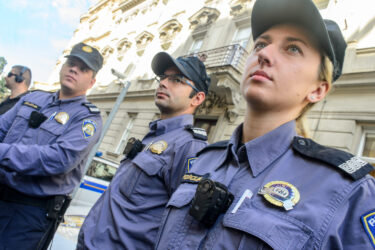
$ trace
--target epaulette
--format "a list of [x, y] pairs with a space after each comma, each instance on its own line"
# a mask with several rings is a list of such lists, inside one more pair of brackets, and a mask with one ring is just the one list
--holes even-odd
[[326, 147], [317, 143], [310, 139], [295, 136], [293, 140], [292, 146], [294, 150], [305, 156], [328, 163], [329, 165], [333, 166], [342, 171], [348, 176], [350, 176], [353, 180], [357, 180], [363, 177], [374, 169], [374, 167], [365, 161], [347, 152], [332, 148]]
[[223, 140], [225, 141], [220, 141], [209, 145], [199, 151], [196, 155], [197, 157], [204, 152], [209, 151], [207, 150], [218, 149], [225, 149], [228, 145], [229, 140]]
[[190, 131], [191, 132], [192, 132], [194, 138], [200, 139], [203, 140], [205, 140], [206, 142], [207, 138], [207, 131], [206, 133], [205, 129], [200, 128], [196, 127], [194, 127], [191, 125], [186, 125], [185, 128], [186, 129]]
[[85, 102], [81, 104], [85, 106], [89, 109], [90, 112], [96, 114], [100, 113], [100, 111], [95, 105], [90, 102]]

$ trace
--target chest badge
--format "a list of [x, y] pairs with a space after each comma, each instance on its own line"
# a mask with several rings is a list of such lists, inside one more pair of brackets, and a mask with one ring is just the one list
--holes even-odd
[[69, 120], [69, 116], [68, 113], [64, 112], [60, 112], [56, 114], [54, 118], [57, 122], [64, 125]]
[[272, 204], [280, 207], [284, 207], [286, 211], [287, 210], [291, 210], [298, 202], [300, 198], [300, 194], [296, 187], [291, 184], [287, 182], [281, 181], [274, 181], [266, 184], [259, 190], [258, 194], [263, 195], [266, 200]]
[[154, 143], [150, 146], [150, 151], [155, 154], [160, 154], [166, 149], [168, 145], [166, 141], [162, 140], [161, 140], [159, 141], [158, 141]]

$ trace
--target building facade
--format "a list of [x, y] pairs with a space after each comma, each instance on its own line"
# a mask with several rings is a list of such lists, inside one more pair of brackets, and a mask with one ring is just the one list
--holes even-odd
[[[103, 158], [116, 162], [121, 160], [126, 142], [131, 136], [140, 139], [148, 132], [148, 124], [159, 117], [159, 111], [154, 104], [154, 93], [157, 83], [151, 68], [151, 60], [157, 52], [166, 51], [174, 56], [194, 55], [200, 57], [206, 66], [212, 81], [208, 98], [195, 114], [195, 124], [208, 130], [210, 142], [228, 139], [233, 131], [244, 120], [245, 103], [239, 91], [239, 86], [245, 62], [252, 45], [250, 16], [254, 0], [101, 0], [80, 17], [80, 24], [74, 33], [69, 45], [58, 60], [50, 78], [51, 83], [58, 81], [58, 73], [65, 56], [76, 42], [85, 42], [99, 49], [105, 58], [104, 66], [97, 76], [97, 83], [88, 96], [89, 100], [99, 107], [104, 121], [106, 121], [123, 86], [111, 72], [111, 68], [122, 72], [131, 83], [129, 90], [109, 128], [99, 148]], [[312, 138], [322, 144], [345, 150], [362, 157], [375, 165], [375, 28], [375, 13], [371, 12], [371, 0], [314, 0], [324, 17], [335, 20], [342, 30], [348, 45], [342, 77], [335, 83], [332, 91], [325, 101], [315, 106], [308, 114], [308, 119]]]

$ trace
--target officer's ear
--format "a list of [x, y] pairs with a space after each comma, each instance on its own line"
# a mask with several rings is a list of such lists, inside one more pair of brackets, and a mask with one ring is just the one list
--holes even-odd
[[307, 99], [309, 103], [314, 103], [318, 102], [323, 99], [326, 96], [330, 89], [330, 84], [326, 81], [320, 81], [315, 87], [315, 88], [311, 90], [309, 94], [307, 95]]
[[96, 79], [97, 78], [93, 77], [90, 82], [89, 89], [93, 87], [96, 81]]
[[192, 97], [192, 101], [191, 102], [192, 106], [197, 107], [204, 102], [205, 98], [205, 93], [203, 92], [199, 92], [197, 93]]

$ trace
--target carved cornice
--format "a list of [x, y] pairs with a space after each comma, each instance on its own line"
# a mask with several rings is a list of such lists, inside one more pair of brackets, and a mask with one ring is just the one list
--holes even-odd
[[117, 46], [117, 48], [118, 56], [117, 56], [120, 61], [121, 61], [124, 55], [130, 48], [132, 44], [127, 38], [123, 38], [125, 39], [120, 40]]
[[121, 13], [123, 13], [133, 8], [141, 3], [145, 1], [146, 0], [123, 0], [119, 2], [118, 7], [113, 10], [113, 12], [120, 10], [123, 12]]
[[167, 50], [170, 46], [172, 42], [178, 33], [181, 31], [182, 27], [182, 26], [176, 19], [172, 19], [164, 24], [159, 28], [159, 38], [161, 42], [161, 47], [165, 50]]
[[150, 33], [146, 31], [144, 31], [141, 33], [135, 38], [136, 42], [137, 49], [137, 53], [139, 56], [143, 55], [143, 53], [148, 44], [153, 40], [154, 37], [155, 36]]
[[87, 38], [83, 41], [82, 42], [86, 43], [95, 42], [104, 38], [105, 37], [106, 37], [112, 32], [109, 30], [107, 31], [106, 32], [95, 37], [92, 36]]
[[252, 0], [236, 0], [232, 2], [231, 7], [230, 15], [237, 17], [242, 15], [246, 13], [250, 13], [250, 9]]
[[105, 46], [102, 50], [101, 53], [103, 57], [104, 61], [103, 63], [105, 64], [109, 56], [113, 54], [114, 50], [113, 48], [109, 46]]
[[194, 30], [195, 29], [202, 27], [206, 27], [215, 21], [219, 17], [220, 13], [217, 9], [214, 8], [204, 7], [203, 8], [199, 10], [199, 11], [189, 18], [190, 26], [190, 28]]

